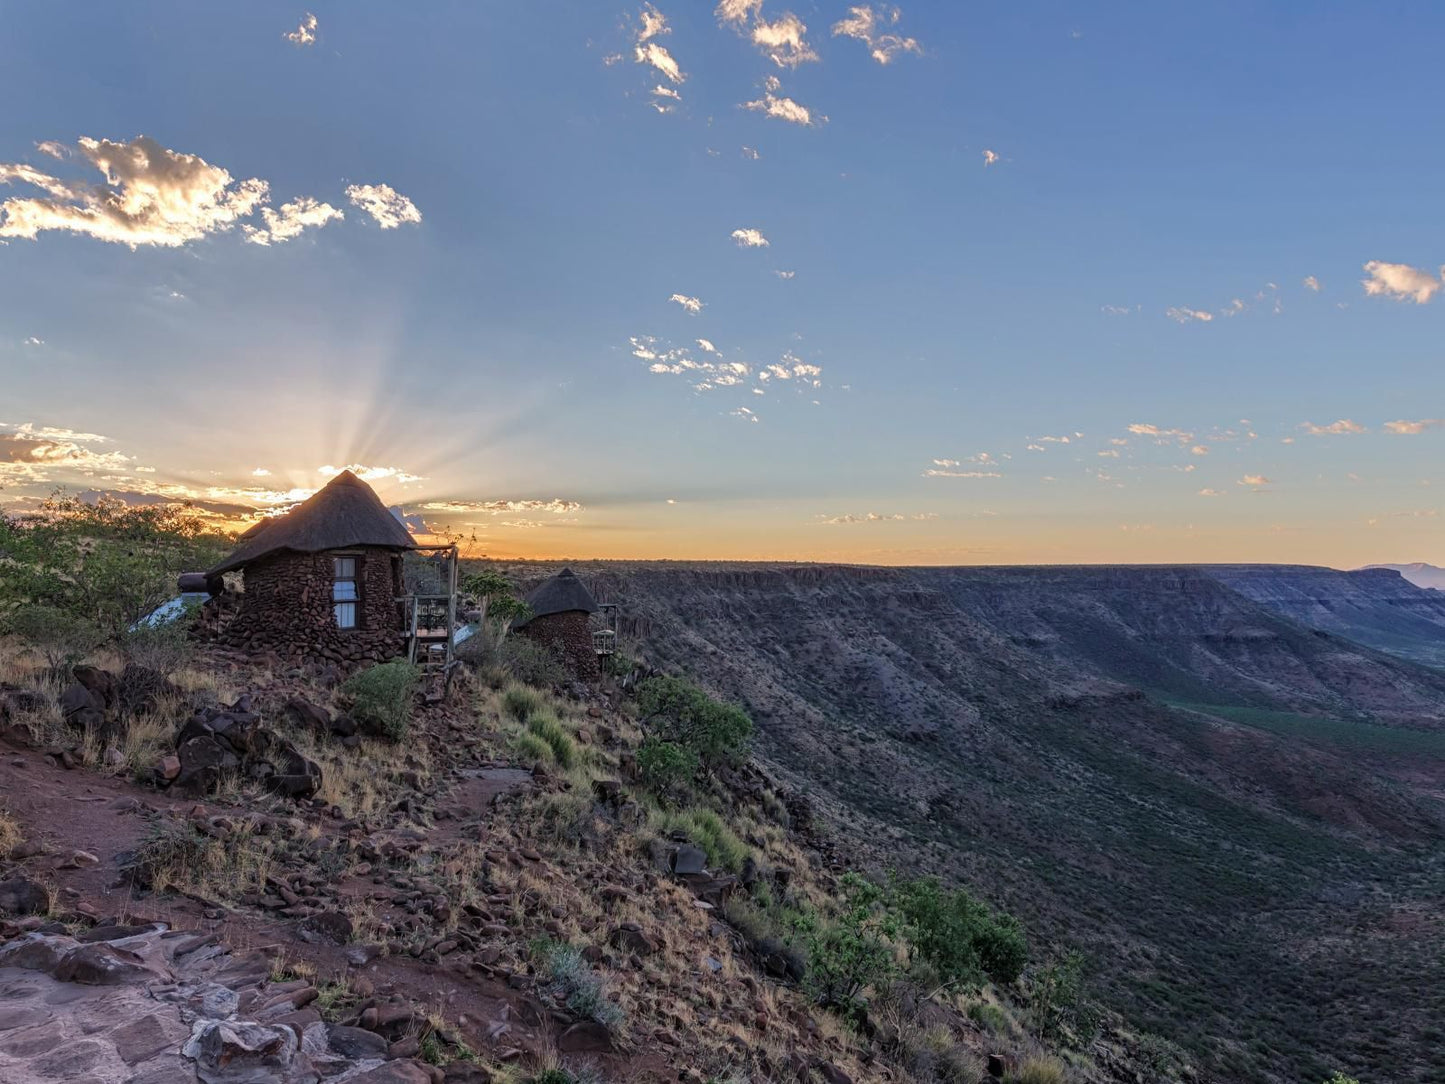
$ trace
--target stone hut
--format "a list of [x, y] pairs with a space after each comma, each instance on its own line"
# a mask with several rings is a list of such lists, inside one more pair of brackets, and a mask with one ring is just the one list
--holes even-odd
[[516, 632], [557, 651], [578, 679], [588, 682], [597, 682], [601, 675], [599, 661], [593, 645], [590, 617], [599, 607], [584, 584], [570, 569], [564, 569], [535, 588], [525, 599], [532, 612], [531, 618], [512, 626]]
[[345, 666], [389, 660], [402, 654], [405, 648], [402, 609], [397, 600], [403, 593], [402, 553], [416, 547], [410, 535], [365, 482], [345, 470], [322, 489], [285, 514], [261, 522], [240, 536], [238, 547], [226, 560], [205, 573], [208, 590], [219, 596], [224, 574], [241, 571], [244, 583], [236, 613], [218, 634], [222, 644], [252, 652], [272, 651], [284, 657], [316, 661], [322, 659]]

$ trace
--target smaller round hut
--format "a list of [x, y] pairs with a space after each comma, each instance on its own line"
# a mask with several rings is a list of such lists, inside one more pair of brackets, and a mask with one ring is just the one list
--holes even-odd
[[595, 682], [601, 678], [600, 666], [593, 642], [589, 616], [599, 609], [587, 587], [568, 567], [543, 582], [524, 599], [532, 612], [530, 617], [513, 626], [514, 631], [558, 652], [574, 675], [582, 681]]

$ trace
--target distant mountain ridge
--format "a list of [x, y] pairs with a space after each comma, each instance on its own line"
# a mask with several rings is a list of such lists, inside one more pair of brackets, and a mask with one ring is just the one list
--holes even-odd
[[1258, 604], [1304, 626], [1341, 636], [1399, 657], [1445, 669], [1445, 591], [1427, 589], [1406, 576], [1397, 566], [1377, 566], [1350, 572], [1315, 566], [1269, 565], [1202, 566], [1210, 576]]
[[1445, 591], [1445, 569], [1425, 562], [1415, 562], [1406, 564], [1381, 564], [1366, 566], [1364, 570], [1385, 569], [1397, 572], [1412, 583], [1423, 588]]

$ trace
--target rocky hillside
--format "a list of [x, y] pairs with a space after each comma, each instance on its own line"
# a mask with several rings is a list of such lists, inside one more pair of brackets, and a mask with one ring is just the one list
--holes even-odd
[[1445, 836], [1440, 794], [1445, 778], [1445, 675], [1292, 621], [1200, 569], [871, 569], [810, 566], [603, 565], [585, 569], [600, 593], [623, 606], [623, 638], [658, 665], [691, 673], [753, 711], [764, 757], [827, 812], [850, 863], [941, 872], [1025, 916], [1031, 927], [1088, 952], [1100, 990], [1137, 1025], [1189, 1047], [1218, 1080], [1309, 1081], [1343, 1065], [1362, 1078], [1423, 1083], [1445, 1070], [1432, 1019], [1445, 1011], [1445, 962], [1421, 950], [1436, 936], [1444, 882], [1432, 854]]
[[1347, 572], [1312, 566], [1235, 565], [1206, 567], [1205, 572], [1235, 591], [1282, 616], [1310, 628], [1325, 631], [1398, 656], [1437, 667], [1445, 667], [1445, 593], [1424, 587], [1408, 578], [1397, 568], [1373, 568]]

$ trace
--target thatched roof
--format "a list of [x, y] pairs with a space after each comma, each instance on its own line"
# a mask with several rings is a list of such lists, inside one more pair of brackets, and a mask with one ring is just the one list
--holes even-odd
[[[573, 611], [592, 613], [597, 611], [598, 607], [590, 592], [571, 569], [566, 568], [542, 583], [527, 595], [525, 601], [533, 612], [528, 621], [549, 615]], [[524, 620], [513, 627], [521, 628], [528, 622]]]
[[369, 486], [350, 471], [344, 471], [323, 488], [283, 515], [261, 521], [240, 536], [238, 546], [226, 560], [208, 571], [207, 575], [214, 577], [282, 551], [312, 553], [358, 546], [374, 546], [410, 550], [416, 546], [409, 533], [387, 509]]

